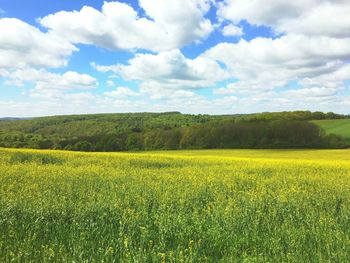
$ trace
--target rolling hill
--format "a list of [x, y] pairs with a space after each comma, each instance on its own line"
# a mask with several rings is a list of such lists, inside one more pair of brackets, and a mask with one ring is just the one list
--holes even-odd
[[347, 142], [350, 143], [350, 119], [338, 119], [336, 120], [326, 120], [312, 121], [316, 124], [323, 129], [326, 133], [327, 134], [335, 134], [341, 136], [346, 139]]
[[[235, 148], [343, 148], [350, 143], [334, 135], [326, 136], [321, 135], [320, 130], [323, 126], [313, 121], [320, 120], [346, 119], [346, 116], [333, 113], [328, 113], [304, 111], [296, 111], [292, 112], [271, 112], [242, 115], [200, 115], [182, 114], [178, 112], [152, 113], [128, 113], [55, 116], [16, 120], [11, 118], [0, 121], [0, 147], [19, 148], [55, 149], [85, 151], [124, 151], [147, 150], [188, 149]], [[347, 137], [338, 131], [332, 132], [326, 134], [333, 133]]]

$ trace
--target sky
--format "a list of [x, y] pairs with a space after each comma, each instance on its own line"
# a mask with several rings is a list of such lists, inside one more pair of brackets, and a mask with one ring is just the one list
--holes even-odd
[[350, 114], [350, 0], [219, 0], [125, 0], [121, 1], [73, 0], [48, 1], [42, 0], [0, 0], [0, 117], [26, 117], [75, 114], [133, 112], [156, 112], [175, 111], [198, 114], [228, 114], [295, 110], [328, 111]]

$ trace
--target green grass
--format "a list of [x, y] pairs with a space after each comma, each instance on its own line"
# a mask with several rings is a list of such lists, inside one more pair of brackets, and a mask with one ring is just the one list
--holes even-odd
[[0, 262], [350, 262], [350, 150], [323, 151], [235, 150], [177, 151], [134, 153], [77, 153], [54, 151], [17, 150], [0, 149]]
[[350, 143], [350, 119], [341, 119], [337, 120], [331, 120], [313, 121], [313, 122], [318, 125], [323, 129], [324, 129], [327, 134], [335, 134], [343, 137], [348, 141], [346, 142]]

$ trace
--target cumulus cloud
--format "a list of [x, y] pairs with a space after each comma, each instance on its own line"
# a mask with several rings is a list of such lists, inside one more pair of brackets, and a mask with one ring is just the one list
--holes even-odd
[[37, 67], [61, 67], [67, 65], [67, 58], [78, 49], [68, 42], [52, 35], [48, 33], [43, 33], [38, 29], [20, 20], [13, 18], [4, 18], [0, 20], [0, 68], [14, 68]]
[[100, 109], [95, 103], [96, 98], [92, 95], [88, 93], [81, 93], [79, 94], [66, 94], [62, 96], [62, 100], [51, 100], [39, 99], [34, 102], [31, 100], [26, 102], [13, 100], [12, 101], [6, 100], [0, 100], [0, 116], [34, 117], [52, 115], [84, 114], [100, 112], [106, 112], [106, 109]]
[[350, 2], [346, 0], [337, 0], [333, 1], [325, 0], [297, 0], [291, 1], [271, 0], [267, 3], [261, 0], [225, 0], [220, 6], [218, 10], [218, 16], [222, 19], [226, 19], [235, 23], [245, 20], [252, 24], [259, 25], [264, 25], [272, 27], [277, 33], [291, 33], [307, 35], [328, 36], [341, 38], [350, 36], [350, 20], [349, 16], [350, 10]]
[[174, 88], [164, 88], [162, 84], [158, 82], [153, 81], [149, 81], [142, 84], [140, 89], [140, 93], [148, 96], [150, 99], [155, 100], [160, 100], [179, 99], [186, 100], [194, 98], [199, 97], [194, 91], [185, 89], [180, 87]]
[[70, 71], [66, 72], [62, 74], [52, 73], [47, 71], [43, 69], [38, 70], [36, 69], [20, 69], [8, 72], [3, 76], [10, 81], [9, 84], [17, 84], [18, 86], [22, 86], [27, 83], [30, 85], [34, 85], [34, 89], [30, 89], [30, 95], [33, 97], [51, 99], [55, 99], [62, 100], [62, 95], [68, 92], [73, 92], [81, 90], [87, 90], [91, 89], [96, 88], [98, 84], [97, 80], [89, 75], [85, 74], [80, 74], [76, 72]]
[[[0, 76], [6, 85], [20, 86], [29, 99], [36, 99], [36, 115], [44, 115], [45, 110], [54, 113], [133, 111], [158, 111], [177, 110], [194, 113], [210, 113], [247, 112], [304, 109], [349, 112], [350, 52], [350, 2], [346, 0], [299, 0], [291, 1], [271, 0], [268, 4], [262, 0], [225, 0], [221, 1], [201, 0], [138, 0], [138, 9], [121, 2], [104, 2], [100, 10], [86, 6], [78, 11], [62, 11], [37, 20], [48, 31], [46, 32], [15, 18], [0, 19]], [[77, 49], [76, 44], [89, 44], [115, 51], [126, 50], [136, 52], [135, 56], [126, 63], [110, 65], [91, 64], [98, 72], [113, 73], [113, 77], [123, 79], [121, 86], [109, 79], [104, 81], [106, 87], [112, 88], [107, 92], [89, 92], [98, 86], [97, 78], [72, 71], [64, 73], [52, 73], [46, 68], [58, 68], [66, 66], [70, 57]], [[245, 33], [251, 38], [250, 31], [239, 27], [244, 19], [248, 24], [269, 26], [275, 34], [273, 38], [255, 37], [250, 41], [242, 39], [237, 42], [219, 43], [195, 58], [187, 58], [181, 51], [181, 47], [205, 40], [216, 27], [225, 36], [241, 37]], [[32, 104], [0, 101], [0, 114], [2, 108], [27, 112]], [[215, 25], [206, 17], [213, 6], [217, 7], [217, 16], [219, 24]], [[214, 96], [210, 98], [201, 95], [197, 90], [214, 87]], [[140, 85], [136, 90], [126, 86], [127, 80]]]
[[[220, 61], [226, 65], [232, 76], [238, 80], [224, 88], [215, 91], [216, 93], [225, 94], [246, 91], [253, 93], [257, 91], [271, 90], [287, 86], [290, 81], [299, 82], [303, 86], [308, 79], [314, 82], [318, 81], [318, 86], [332, 87], [341, 85], [343, 81], [349, 79], [348, 70], [348, 65], [346, 62], [350, 57], [350, 38], [338, 39], [327, 37], [308, 37], [300, 35], [287, 35], [277, 39], [257, 38], [250, 41], [240, 40], [237, 44], [229, 43], [221, 43], [207, 51], [203, 56]], [[334, 73], [336, 76], [332, 77]]]
[[115, 86], [115, 83], [111, 80], [107, 80], [106, 83], [107, 87], [111, 87], [110, 88]]
[[228, 74], [217, 62], [209, 58], [204, 57], [200, 57], [193, 59], [188, 59], [182, 54], [180, 50], [174, 50], [161, 52], [157, 54], [138, 54], [133, 58], [128, 61], [128, 64], [121, 64], [106, 66], [97, 65], [93, 63], [92, 66], [99, 71], [104, 72], [113, 72], [118, 74], [125, 79], [131, 81], [140, 81], [140, 92], [146, 94], [152, 99], [165, 99], [173, 97], [191, 98], [197, 95], [192, 90], [197, 89], [211, 87], [217, 82], [227, 78]]
[[48, 89], [89, 89], [95, 87], [97, 84], [97, 80], [89, 75], [85, 74], [80, 74], [76, 72], [70, 71], [66, 72], [63, 74], [52, 73], [47, 71], [43, 69], [38, 70], [34, 69], [20, 69], [13, 72], [8, 73], [8, 77], [15, 80], [24, 81], [34, 82], [39, 86]]
[[350, 65], [348, 64], [344, 64], [336, 70], [326, 74], [323, 74], [317, 75], [313, 77], [308, 77], [302, 78], [298, 81], [303, 87], [322, 86], [330, 88], [345, 88], [344, 85], [344, 81], [349, 80], [350, 80]]
[[129, 88], [125, 87], [118, 87], [114, 90], [109, 92], [105, 92], [104, 95], [108, 97], [119, 98], [133, 97], [141, 95], [139, 93], [135, 92]]
[[243, 35], [243, 31], [242, 28], [236, 26], [232, 24], [225, 26], [222, 30], [223, 35], [226, 36], [241, 36]]
[[[345, 82], [350, 79], [350, 71], [348, 62], [350, 58], [350, 2], [345, 0], [330, 1], [326, 0], [303, 0], [289, 1], [271, 0], [267, 5], [265, 1], [257, 0], [225, 0], [219, 4], [217, 13], [220, 20], [233, 23], [235, 25], [244, 20], [253, 25], [261, 25], [270, 27], [277, 34], [283, 34], [276, 38], [266, 38], [260, 37], [247, 41], [242, 39], [237, 43], [220, 43], [206, 52], [203, 56], [222, 62], [226, 65], [234, 81], [221, 88], [213, 90], [215, 94], [226, 96], [230, 94], [235, 94], [259, 101], [261, 107], [268, 108], [268, 103], [279, 110], [284, 106], [294, 108], [311, 108], [324, 105], [331, 107], [334, 102], [344, 106], [342, 97], [338, 94], [345, 89]], [[282, 92], [275, 92], [278, 88]]]
[[295, 89], [289, 90], [283, 93], [284, 97], [291, 99], [301, 99], [308, 98], [306, 99], [313, 98], [323, 98], [332, 97], [337, 94], [337, 89], [328, 88], [324, 87], [313, 87], [309, 88]]
[[201, 40], [209, 35], [213, 30], [213, 26], [210, 20], [204, 17], [210, 7], [210, 1], [206, 0], [140, 0], [139, 4], [147, 16], [142, 17], [130, 6], [124, 3], [118, 2], [104, 2], [101, 11], [85, 5], [80, 11], [74, 11], [70, 12], [64, 11], [49, 15], [39, 20], [42, 26], [50, 29], [50, 34], [70, 41], [74, 43], [92, 44], [109, 49], [145, 49], [157, 51], [166, 50], [181, 47], [192, 42]]
[[164, 89], [177, 89], [200, 88], [212, 86], [218, 81], [222, 80], [228, 77], [227, 72], [221, 68], [219, 64], [213, 60], [205, 57], [200, 57], [193, 59], [188, 59], [182, 54], [180, 50], [175, 49], [170, 51], [161, 52], [157, 54], [137, 54], [133, 59], [129, 60], [127, 65], [119, 64], [118, 65], [104, 66], [93, 64], [96, 69], [103, 72], [111, 71], [120, 75], [127, 80], [137, 80], [143, 82], [142, 86], [154, 86], [161, 87]]

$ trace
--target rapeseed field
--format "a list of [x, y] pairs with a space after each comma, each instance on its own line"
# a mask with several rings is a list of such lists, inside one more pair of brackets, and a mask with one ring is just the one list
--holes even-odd
[[0, 149], [0, 262], [350, 262], [350, 150], [323, 151], [230, 150], [129, 153], [74, 153], [68, 152]]

